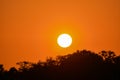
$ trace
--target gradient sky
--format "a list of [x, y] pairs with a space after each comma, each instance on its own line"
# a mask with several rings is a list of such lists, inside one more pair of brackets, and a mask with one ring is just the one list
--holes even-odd
[[[0, 63], [4, 64], [6, 68], [8, 68], [12, 66], [15, 66], [16, 62], [23, 61], [27, 61], [36, 62], [39, 60], [45, 60], [47, 56], [48, 57], [50, 56], [54, 57], [57, 55], [62, 55], [66, 54], [71, 53], [79, 49], [80, 50], [84, 49], [91, 50], [97, 52], [101, 51], [102, 50], [111, 50], [115, 52], [119, 55], [120, 53], [120, 0], [0, 0]], [[73, 41], [72, 45], [68, 48], [64, 49], [58, 46], [57, 41], [56, 43], [57, 36], [62, 33], [68, 33], [73, 37]]]

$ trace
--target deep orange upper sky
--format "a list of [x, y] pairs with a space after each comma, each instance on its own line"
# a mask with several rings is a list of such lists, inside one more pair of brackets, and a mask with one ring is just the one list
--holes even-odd
[[[120, 0], [0, 0], [0, 63], [4, 64], [6, 68], [8, 68], [15, 65], [16, 62], [27, 60], [26, 61], [36, 62], [39, 60], [44, 60], [47, 58], [46, 57], [66, 54], [71, 53], [77, 50], [78, 49], [84, 49], [91, 50], [97, 52], [101, 51], [102, 50], [112, 50], [116, 52], [118, 54], [120, 54], [120, 4]], [[64, 49], [58, 46], [56, 41], [57, 37], [57, 36], [62, 33], [68, 33], [73, 37], [73, 41], [72, 45], [68, 48]]]

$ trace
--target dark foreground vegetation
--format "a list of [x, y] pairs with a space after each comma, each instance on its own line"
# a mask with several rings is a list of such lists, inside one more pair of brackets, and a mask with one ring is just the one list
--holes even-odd
[[71, 54], [70, 54], [63, 56], [57, 56], [56, 59], [50, 58], [46, 59], [46, 61], [45, 62], [41, 62], [35, 63], [25, 61], [21, 62], [19, 62], [16, 64], [20, 66], [19, 67], [17, 70], [15, 67], [11, 67], [8, 71], [4, 70], [4, 67], [1, 63], [0, 68], [0, 80], [120, 80], [120, 56], [116, 56], [114, 52], [110, 51], [102, 51], [99, 53], [95, 53], [90, 51], [84, 50], [80, 51], [77, 51]]

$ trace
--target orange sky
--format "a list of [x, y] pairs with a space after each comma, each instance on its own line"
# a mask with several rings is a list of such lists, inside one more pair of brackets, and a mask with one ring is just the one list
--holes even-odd
[[[120, 54], [120, 4], [120, 0], [0, 0], [0, 63], [4, 64], [6, 68], [8, 68], [15, 65], [16, 62], [27, 60], [26, 61], [36, 62], [39, 60], [44, 60], [46, 57], [51, 56], [61, 55], [71, 53], [77, 50], [78, 49], [86, 49], [98, 52], [102, 50], [112, 50], [116, 52], [118, 54]], [[62, 33], [69, 33], [73, 38], [73, 44], [68, 48], [64, 49], [58, 46], [56, 41], [57, 37], [57, 36]]]

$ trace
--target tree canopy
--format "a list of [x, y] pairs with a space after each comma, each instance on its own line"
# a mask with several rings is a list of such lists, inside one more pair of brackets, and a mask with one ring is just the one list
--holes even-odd
[[3, 65], [1, 63], [0, 66], [0, 80], [120, 80], [120, 56], [116, 56], [114, 52], [112, 51], [104, 51], [104, 50], [98, 53], [92, 52], [93, 51], [83, 50], [77, 50], [77, 51], [71, 54], [66, 55], [62, 56], [57, 56], [54, 60], [52, 57], [48, 58], [47, 58], [45, 62], [39, 61], [36, 63], [26, 61], [20, 62], [15, 63], [20, 66], [19, 67], [17, 70], [15, 67], [11, 67], [9, 70], [5, 70]]

